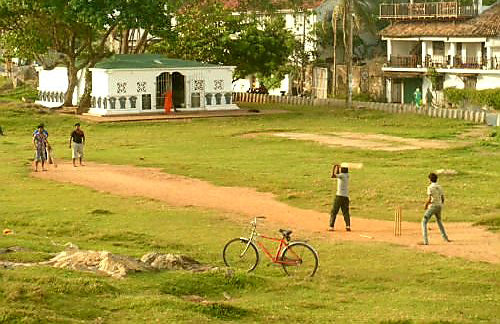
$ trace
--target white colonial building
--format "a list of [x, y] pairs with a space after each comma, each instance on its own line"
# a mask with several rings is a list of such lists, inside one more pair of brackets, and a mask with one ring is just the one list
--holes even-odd
[[[221, 66], [169, 58], [159, 55], [149, 54], [127, 55], [115, 55], [100, 62], [92, 69], [92, 96], [90, 114], [101, 115], [136, 114], [142, 113], [163, 112], [165, 108], [166, 97], [167, 101], [171, 101], [173, 110], [180, 111], [238, 109], [232, 102], [232, 93], [231, 84], [234, 67], [228, 66]], [[67, 72], [65, 67], [58, 67], [52, 70], [39, 69], [39, 99], [37, 103], [49, 107], [61, 106], [68, 86]], [[77, 105], [77, 99], [83, 94], [84, 84], [84, 78], [79, 73], [79, 83], [75, 91], [73, 103]]]
[[[386, 80], [386, 93], [388, 102], [410, 103], [414, 101], [413, 95], [417, 87], [421, 89], [424, 103], [431, 98], [434, 104], [442, 102], [442, 90], [448, 87], [481, 89], [500, 88], [500, 6], [498, 2], [490, 7], [483, 7], [480, 0], [476, 5], [464, 6], [457, 2], [432, 2], [418, 3], [413, 1], [409, 3], [380, 4], [380, 19], [389, 19], [392, 23], [381, 32], [382, 38], [387, 41], [387, 61], [383, 69]], [[433, 90], [431, 78], [435, 85]]]

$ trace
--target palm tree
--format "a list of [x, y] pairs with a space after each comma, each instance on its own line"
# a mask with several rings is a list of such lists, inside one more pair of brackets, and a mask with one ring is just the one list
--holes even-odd
[[345, 61], [347, 73], [346, 103], [349, 108], [352, 106], [352, 67], [353, 41], [354, 27], [358, 30], [363, 26], [373, 33], [375, 33], [375, 23], [373, 17], [373, 11], [377, 0], [327, 0], [325, 3], [332, 11], [333, 43], [334, 87], [334, 94], [336, 94], [336, 60], [337, 38], [337, 24], [338, 16], [342, 14], [343, 32], [343, 38], [345, 53]]

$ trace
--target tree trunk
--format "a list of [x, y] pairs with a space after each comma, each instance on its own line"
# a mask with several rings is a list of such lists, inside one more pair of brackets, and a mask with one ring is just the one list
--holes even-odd
[[126, 29], [122, 31], [120, 41], [120, 54], [128, 54], [129, 50], [129, 29]]
[[[145, 29], [139, 40], [135, 49], [135, 53], [137, 54], [141, 54], [145, 52], [147, 43], [147, 38], [149, 34], [149, 29]], [[136, 33], [139, 34], [139, 31]]]
[[72, 106], [73, 104], [72, 99], [73, 101], [73, 94], [78, 82], [78, 80], [77, 76], [78, 70], [75, 63], [75, 59], [74, 58], [70, 58], [66, 63], [67, 63], [67, 67], [68, 87], [65, 96], [63, 105], [66, 106]]
[[88, 67], [85, 70], [85, 87], [84, 92], [79, 102], [78, 108], [78, 112], [79, 114], [87, 112], [90, 107], [91, 103], [92, 83], [92, 73]]
[[5, 63], [5, 70], [12, 83], [12, 87], [15, 89], [17, 86], [17, 78], [14, 71], [12, 59], [10, 58], [6, 58]]
[[337, 42], [337, 13], [334, 7], [334, 10], [332, 14], [333, 36], [333, 90], [332, 88], [333, 96], [336, 96], [337, 92], [337, 62], [336, 58]]
[[353, 35], [352, 4], [352, 0], [346, 0], [345, 11], [345, 27], [344, 33], [346, 70], [347, 77], [346, 98], [346, 104], [348, 109], [352, 108], [352, 81], [353, 77], [352, 75], [352, 71], [353, 39]]

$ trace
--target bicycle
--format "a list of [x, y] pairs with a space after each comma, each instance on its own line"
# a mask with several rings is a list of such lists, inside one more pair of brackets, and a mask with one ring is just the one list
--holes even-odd
[[[285, 273], [290, 276], [301, 277], [312, 277], [316, 273], [319, 262], [318, 254], [312, 246], [305, 242], [299, 241], [291, 241], [292, 230], [281, 229], [278, 231], [282, 234], [282, 238], [275, 238], [262, 235], [257, 232], [257, 220], [266, 218], [263, 216], [258, 216], [250, 223], [252, 227], [249, 238], [242, 237], [233, 239], [226, 243], [223, 250], [223, 259], [226, 266], [240, 270], [250, 272], [256, 269], [260, 259], [258, 246], [271, 261], [273, 263], [281, 265]], [[260, 238], [280, 243], [274, 257], [258, 239]]]

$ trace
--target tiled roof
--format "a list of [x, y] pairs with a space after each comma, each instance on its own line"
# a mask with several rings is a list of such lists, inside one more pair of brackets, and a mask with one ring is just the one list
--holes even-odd
[[423, 20], [417, 21], [406, 21], [396, 22], [382, 30], [380, 33], [382, 37], [408, 37], [431, 36], [454, 37], [500, 37], [500, 3], [497, 3], [478, 16], [464, 21], [427, 21]]
[[[323, 1], [324, 0], [304, 0], [302, 4], [299, 5], [300, 8], [305, 9], [314, 9], [318, 7]], [[224, 3], [226, 8], [232, 9], [236, 9], [240, 7], [240, 0], [222, 0], [220, 1]], [[273, 3], [275, 4], [277, 8], [282, 9], [289, 9], [293, 6], [291, 4], [290, 6], [290, 1], [282, 0], [274, 0]], [[252, 8], [247, 8], [250, 9]]]
[[206, 64], [199, 62], [168, 58], [164, 56], [155, 54], [117, 54], [103, 60], [96, 64], [95, 68], [106, 69], [131, 69], [154, 68], [182, 68], [205, 67], [215, 67], [219, 65]]

